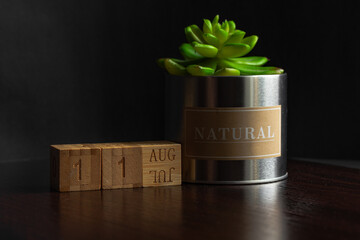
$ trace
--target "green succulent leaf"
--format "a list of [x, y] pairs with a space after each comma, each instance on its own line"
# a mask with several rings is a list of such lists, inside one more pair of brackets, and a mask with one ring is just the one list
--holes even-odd
[[204, 43], [204, 41], [202, 37], [202, 32], [197, 25], [192, 25], [185, 28], [185, 32], [186, 38], [188, 42], [193, 42], [195, 41], [200, 43]]
[[219, 20], [219, 15], [216, 15], [213, 20], [212, 23], [212, 27], [214, 30], [214, 27], [218, 24]]
[[203, 30], [204, 33], [212, 33], [212, 24], [210, 20], [206, 19], [204, 19]]
[[239, 64], [251, 65], [256, 66], [261, 66], [268, 62], [269, 60], [268, 58], [260, 56], [252, 56], [248, 57], [232, 58], [229, 58], [229, 60]]
[[226, 42], [225, 44], [234, 43], [242, 43], [242, 41], [245, 35], [245, 32], [240, 30], [236, 30]]
[[218, 49], [215, 47], [211, 45], [205, 44], [200, 44], [196, 42], [193, 43], [195, 51], [201, 55], [208, 58], [212, 58], [216, 56], [218, 52]]
[[210, 33], [204, 33], [204, 35], [203, 36], [206, 42], [216, 47], [218, 47], [219, 41], [216, 36]]
[[204, 67], [199, 65], [190, 65], [186, 67], [187, 72], [192, 75], [195, 76], [209, 76], [214, 74], [214, 69], [208, 67]]
[[160, 68], [165, 68], [165, 67], [164, 63], [166, 58], [159, 58], [157, 61], [158, 66], [162, 67]]
[[164, 65], [166, 69], [169, 73], [173, 75], [177, 75], [182, 76], [187, 75], [187, 72], [185, 67], [177, 63], [171, 59], [170, 60], [169, 58], [164, 60]]
[[213, 31], [214, 36], [216, 32], [218, 29], [221, 29], [221, 25], [218, 23], [215, 25], [213, 25], [212, 29]]
[[219, 58], [231, 58], [240, 57], [246, 55], [250, 50], [250, 46], [246, 44], [240, 43], [231, 43], [229, 44], [225, 44], [223, 48], [220, 51], [218, 55]]
[[228, 38], [228, 32], [222, 29], [221, 28], [218, 24], [216, 28], [215, 26], [215, 31], [214, 33], [217, 38], [218, 38], [219, 42], [220, 45], [224, 43]]
[[204, 43], [204, 40], [202, 36], [203, 36], [203, 31], [196, 25], [194, 24], [190, 26], [192, 30], [201, 41], [200, 44], [201, 42]]
[[236, 25], [234, 21], [230, 21], [228, 22], [229, 24], [229, 33], [233, 33], [235, 31], [236, 27]]
[[227, 67], [234, 68], [240, 71], [242, 75], [254, 75], [273, 74], [280, 74], [284, 72], [284, 70], [280, 68], [269, 66], [265, 67], [261, 66], [254, 66], [242, 64], [240, 64], [227, 60], [222, 60], [222, 65]]
[[179, 48], [180, 52], [184, 57], [184, 58], [188, 60], [191, 59], [202, 59], [203, 57], [203, 56], [196, 52], [194, 48], [191, 44], [187, 43], [183, 43]]
[[227, 20], [225, 20], [222, 24], [221, 28], [227, 32], [229, 33], [229, 24]]
[[250, 36], [242, 39], [242, 41], [241, 42], [250, 46], [250, 50], [249, 52], [254, 48], [258, 40], [258, 36], [254, 35]]
[[232, 68], [223, 68], [218, 70], [217, 70], [214, 75], [217, 76], [238, 76], [240, 75], [240, 71], [236, 69]]
[[197, 64], [203, 61], [203, 59], [197, 59], [185, 60], [173, 58], [169, 58], [173, 61], [185, 67], [192, 64]]

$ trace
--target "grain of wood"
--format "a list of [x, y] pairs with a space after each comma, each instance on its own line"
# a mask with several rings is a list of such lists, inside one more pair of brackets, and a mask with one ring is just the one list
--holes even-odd
[[143, 187], [165, 186], [180, 185], [181, 183], [181, 145], [172, 143], [164, 142], [159, 142], [155, 144], [147, 143], [141, 143], [143, 152], [142, 153], [143, 179], [142, 183]]
[[99, 183], [102, 189], [111, 189], [179, 185], [181, 184], [181, 145], [172, 142], [164, 141], [153, 141], [151, 142], [132, 142], [110, 143], [81, 144], [53, 145], [51, 148], [51, 182], [54, 189], [60, 191], [78, 191], [99, 189]]
[[50, 150], [51, 170], [51, 184], [53, 189], [61, 192], [72, 191], [97, 190], [101, 188], [101, 163], [100, 148], [92, 148], [78, 144], [70, 144], [66, 145], [52, 145]]

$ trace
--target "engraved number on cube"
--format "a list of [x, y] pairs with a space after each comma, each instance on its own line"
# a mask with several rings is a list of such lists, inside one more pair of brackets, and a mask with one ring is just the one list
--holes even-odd
[[125, 177], [125, 157], [121, 157], [123, 158], [119, 161], [118, 160], [118, 165], [121, 165], [122, 163], [122, 174], [124, 179]]

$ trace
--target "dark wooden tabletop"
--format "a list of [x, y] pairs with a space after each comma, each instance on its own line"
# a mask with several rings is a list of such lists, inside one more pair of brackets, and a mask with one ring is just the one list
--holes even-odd
[[360, 170], [307, 162], [289, 161], [288, 168], [289, 175], [288, 179], [280, 182], [255, 185], [208, 185], [186, 184], [176, 187], [145, 188], [64, 193], [50, 192], [47, 186], [30, 186], [22, 187], [18, 184], [12, 188], [9, 182], [0, 189], [0, 239], [218, 239], [337, 239], [360, 239]]

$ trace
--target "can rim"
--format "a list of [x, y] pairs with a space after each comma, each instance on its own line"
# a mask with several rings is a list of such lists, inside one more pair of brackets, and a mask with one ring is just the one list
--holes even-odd
[[183, 178], [182, 182], [189, 183], [201, 184], [218, 185], [237, 185], [241, 184], [246, 185], [257, 184], [270, 183], [277, 182], [283, 180], [284, 180], [288, 177], [288, 173], [286, 172], [285, 174], [279, 177], [263, 179], [246, 180], [232, 181], [209, 181], [203, 180], [205, 181], [194, 180], [196, 181], [188, 180], [184, 180]]

